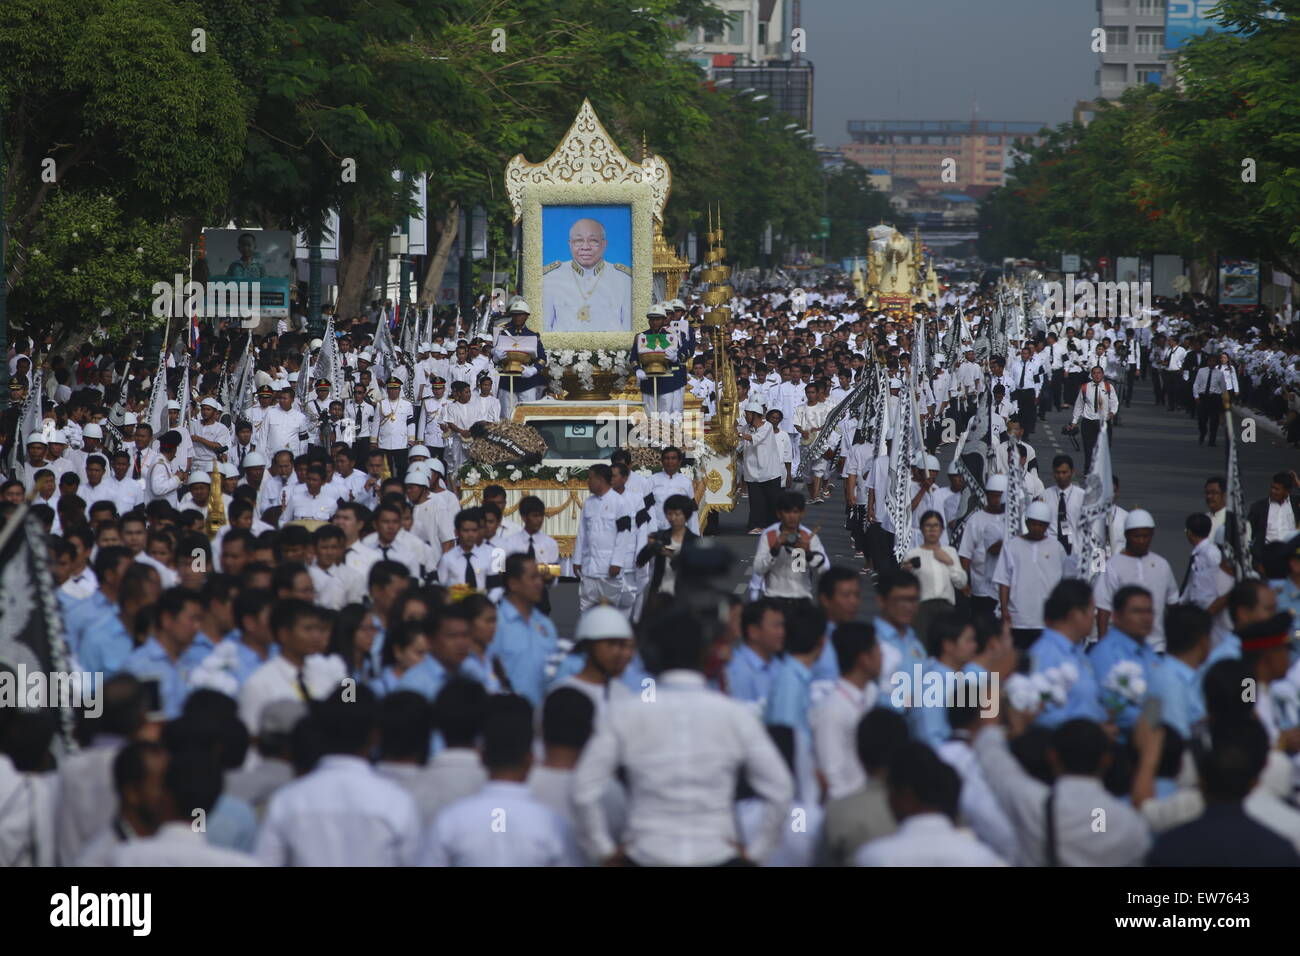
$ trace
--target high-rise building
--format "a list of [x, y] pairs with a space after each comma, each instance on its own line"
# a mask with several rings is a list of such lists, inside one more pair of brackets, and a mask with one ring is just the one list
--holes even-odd
[[960, 192], [970, 187], [1003, 185], [1016, 141], [1035, 138], [1043, 129], [1043, 123], [995, 121], [974, 119], [963, 121], [907, 120], [852, 120], [847, 127], [852, 142], [842, 147], [844, 157], [871, 170], [886, 170], [892, 177], [914, 180], [924, 189]]
[[1116, 99], [1127, 89], [1142, 84], [1168, 85], [1173, 79], [1174, 66], [1165, 50], [1165, 35], [1167, 0], [1095, 0], [1099, 18], [1099, 25], [1105, 35], [1105, 49], [1100, 53], [1096, 81], [1101, 99]]

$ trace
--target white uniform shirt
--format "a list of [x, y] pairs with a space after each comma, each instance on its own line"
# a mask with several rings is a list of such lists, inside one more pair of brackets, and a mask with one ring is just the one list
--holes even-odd
[[946, 815], [939, 813], [924, 813], [905, 818], [895, 833], [869, 841], [858, 850], [854, 862], [858, 867], [982, 867], [1007, 865], [1004, 861], [967, 831], [957, 829]]
[[372, 426], [371, 439], [376, 443], [376, 447], [387, 450], [398, 450], [408, 448], [415, 435], [414, 410], [410, 403], [401, 397], [395, 402], [385, 398], [378, 403], [375, 417]]
[[572, 259], [548, 265], [543, 274], [543, 322], [545, 331], [574, 332], [630, 332], [632, 328], [631, 306], [632, 280], [630, 273], [616, 265], [602, 260], [590, 268], [584, 268]]
[[745, 849], [748, 859], [761, 860], [779, 843], [793, 792], [793, 779], [780, 754], [748, 706], [707, 688], [702, 674], [693, 671], [667, 670], [659, 676], [655, 706], [644, 705], [639, 696], [611, 708], [582, 755], [575, 772], [574, 805], [582, 840], [592, 858], [603, 860], [614, 854], [617, 845], [606, 821], [604, 795], [620, 766], [625, 768], [630, 784], [628, 826], [620, 841], [630, 858], [643, 865], [706, 865], [722, 863], [736, 856], [738, 836], [734, 810], [735, 781], [740, 770], [767, 806], [762, 825]]
[[611, 565], [627, 570], [634, 565], [635, 527], [631, 526], [621, 530], [617, 527], [618, 519], [626, 516], [625, 498], [611, 489], [603, 496], [590, 495], [583, 506], [574, 552], [574, 564], [580, 566], [585, 577], [607, 577]]
[[1094, 583], [1094, 599], [1099, 610], [1112, 611], [1112, 598], [1117, 591], [1128, 585], [1139, 585], [1151, 592], [1154, 611], [1154, 628], [1146, 640], [1148, 646], [1158, 651], [1164, 651], [1163, 617], [1166, 605], [1179, 602], [1179, 590], [1168, 562], [1162, 557], [1151, 552], [1139, 558], [1120, 552], [1110, 557], [1103, 572]]
[[1022, 535], [1006, 540], [999, 556], [993, 576], [994, 585], [1009, 587], [1009, 607], [1012, 627], [1018, 629], [1043, 628], [1044, 603], [1054, 587], [1066, 574], [1067, 557], [1062, 547], [1055, 539], [1048, 537], [1040, 541], [1032, 541]]
[[271, 799], [256, 844], [256, 857], [269, 866], [409, 866], [416, 863], [420, 849], [422, 827], [414, 799], [399, 785], [379, 775], [366, 759], [357, 756], [332, 754], [322, 757], [314, 771], [280, 788]]
[[155, 836], [130, 840], [118, 846], [110, 856], [110, 865], [117, 867], [249, 867], [261, 865], [258, 860], [248, 854], [210, 844], [205, 833], [194, 831], [189, 821], [174, 821], [163, 824]]
[[862, 690], [844, 678], [838, 678], [832, 690], [810, 709], [809, 718], [817, 767], [828, 782], [829, 799], [837, 799], [852, 793], [866, 784], [866, 776], [857, 754], [856, 739], [857, 726], [865, 712], [874, 706], [880, 690], [876, 684], [868, 683]]
[[429, 829], [421, 859], [423, 866], [482, 867], [534, 867], [579, 866], [585, 863], [576, 843], [570, 823], [534, 797], [525, 783], [490, 780], [478, 793], [464, 798], [444, 808]]

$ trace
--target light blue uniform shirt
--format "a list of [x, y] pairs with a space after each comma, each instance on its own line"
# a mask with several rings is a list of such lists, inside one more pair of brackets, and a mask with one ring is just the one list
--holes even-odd
[[831, 623], [826, 632], [826, 638], [822, 650], [812, 668], [813, 681], [827, 681], [833, 683], [840, 677], [838, 662], [832, 640], [835, 630], [835, 625]]
[[207, 842], [211, 845], [248, 853], [253, 852], [258, 826], [256, 815], [250, 804], [242, 798], [222, 793], [208, 815], [206, 832]]
[[[872, 620], [877, 638], [888, 642], [901, 654], [897, 672], [904, 674], [909, 683], [913, 680], [915, 664], [923, 665], [928, 656], [911, 626], [904, 633], [880, 615]], [[887, 676], [883, 683], [885, 691], [880, 695], [878, 705], [905, 713], [906, 707], [895, 707], [894, 692], [898, 686], [908, 686], [894, 684], [893, 674]]]
[[526, 698], [535, 709], [541, 706], [545, 681], [546, 661], [557, 652], [559, 637], [553, 622], [539, 610], [532, 608], [526, 619], [508, 599], [503, 599], [498, 606], [497, 627], [492, 641], [488, 647], [489, 657], [500, 660], [514, 692]]
[[1162, 722], [1176, 729], [1186, 741], [1190, 738], [1192, 728], [1204, 720], [1206, 715], [1203, 695], [1197, 670], [1175, 657], [1166, 655], [1155, 670], [1151, 694], [1162, 701]]
[[763, 702], [769, 697], [771, 686], [776, 672], [780, 667], [780, 661], [776, 658], [766, 661], [747, 644], [742, 643], [733, 654], [731, 659], [726, 666], [730, 696], [736, 700], [750, 702]]
[[211, 638], [202, 631], [198, 631], [191, 645], [181, 656], [180, 663], [189, 670], [196, 668], [215, 650], [215, 644]]
[[1029, 649], [1032, 673], [1039, 673], [1067, 663], [1074, 665], [1077, 671], [1077, 679], [1068, 692], [1066, 703], [1062, 706], [1051, 702], [1044, 704], [1034, 722], [1038, 726], [1054, 728], [1069, 720], [1081, 718], [1103, 723], [1107, 716], [1098, 699], [1098, 686], [1092, 665], [1081, 643], [1075, 644], [1061, 633], [1045, 627], [1042, 633]]
[[[442, 688], [453, 676], [447, 668], [431, 655], [427, 655], [420, 663], [406, 671], [396, 683], [389, 687], [389, 692], [396, 690], [405, 690], [414, 691], [423, 695], [432, 703]], [[391, 675], [391, 668], [386, 668], [378, 681], [382, 682], [386, 675]]]
[[[912, 738], [927, 744], [935, 750], [952, 735], [947, 712], [947, 691], [949, 684], [948, 675], [957, 673], [952, 669], [935, 658], [928, 658], [923, 665], [921, 686], [912, 688], [912, 706], [906, 714]], [[945, 703], [935, 706], [925, 703], [925, 695], [930, 673], [938, 673]]]
[[189, 693], [188, 674], [189, 670], [178, 661], [173, 661], [155, 637], [150, 637], [144, 644], [132, 651], [123, 664], [122, 670], [143, 679], [156, 678], [160, 684], [160, 696], [165, 718], [170, 720], [180, 716], [185, 700]]
[[89, 673], [103, 673], [105, 681], [123, 669], [124, 663], [134, 650], [134, 641], [121, 622], [119, 608], [114, 607], [84, 627], [78, 649], [78, 656], [83, 670]]
[[118, 610], [104, 595], [102, 591], [97, 590], [88, 597], [82, 600], [72, 602], [64, 607], [64, 628], [65, 638], [74, 653], [78, 653], [81, 641], [87, 628], [94, 622], [104, 616], [117, 614]]
[[1207, 672], [1218, 662], [1223, 660], [1242, 659], [1240, 638], [1232, 632], [1227, 632], [1221, 639], [1218, 644], [1213, 647], [1206, 660], [1198, 670], [1199, 681], [1203, 685]]
[[[398, 690], [401, 679], [392, 667], [386, 667], [380, 675], [367, 682], [377, 697], [381, 698]], [[401, 688], [405, 690], [414, 688]]]
[[811, 702], [811, 686], [814, 671], [792, 656], [788, 655], [783, 658], [771, 681], [764, 713], [764, 723], [771, 726], [785, 726], [809, 734], [808, 712]]
[[[1103, 708], [1110, 712], [1106, 706], [1107, 702], [1119, 703], [1122, 699], [1106, 690], [1106, 678], [1118, 663], [1131, 660], [1140, 666], [1149, 693], [1151, 688], [1154, 668], [1159, 666], [1160, 658], [1154, 651], [1112, 626], [1104, 637], [1087, 652], [1092, 664]], [[1141, 702], [1123, 704], [1115, 719], [1117, 726], [1126, 733], [1131, 730], [1141, 712]]]
[[1293, 663], [1300, 658], [1300, 586], [1288, 579], [1271, 583], [1277, 593], [1278, 612], [1289, 611], [1293, 617], [1293, 629], [1289, 643], [1291, 659]]

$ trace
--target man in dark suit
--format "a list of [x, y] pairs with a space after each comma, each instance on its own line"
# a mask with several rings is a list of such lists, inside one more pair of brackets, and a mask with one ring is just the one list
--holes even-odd
[[1200, 783], [1206, 806], [1202, 816], [1159, 836], [1146, 859], [1149, 866], [1300, 866], [1300, 855], [1287, 840], [1249, 816], [1243, 806], [1244, 800], [1256, 785], [1265, 765], [1269, 748], [1267, 733], [1257, 719], [1240, 718], [1213, 724], [1211, 732], [1211, 748], [1197, 754]]
[[1252, 533], [1252, 558], [1258, 568], [1263, 562], [1266, 545], [1290, 540], [1300, 529], [1300, 477], [1293, 471], [1279, 472], [1272, 476], [1267, 497], [1253, 503], [1248, 510], [1248, 520]]

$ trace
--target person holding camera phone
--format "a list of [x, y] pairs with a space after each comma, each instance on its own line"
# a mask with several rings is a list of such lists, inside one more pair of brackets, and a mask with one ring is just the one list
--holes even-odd
[[648, 542], [637, 555], [636, 562], [638, 569], [653, 561], [649, 590], [649, 594], [659, 593], [674, 594], [678, 562], [684, 551], [693, 547], [700, 536], [689, 529], [687, 524], [695, 509], [695, 501], [684, 495], [676, 494], [668, 497], [664, 504], [664, 513], [669, 528], [650, 533]]

